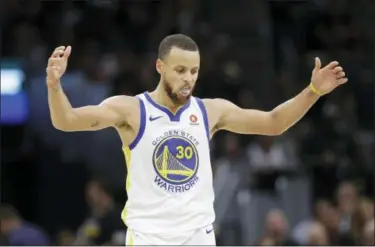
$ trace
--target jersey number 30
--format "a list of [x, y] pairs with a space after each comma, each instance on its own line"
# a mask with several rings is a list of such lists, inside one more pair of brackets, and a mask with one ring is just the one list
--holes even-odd
[[176, 148], [178, 152], [177, 153], [176, 158], [179, 159], [183, 159], [183, 158], [187, 159], [191, 159], [193, 155], [193, 152], [192, 147], [189, 146], [185, 147], [181, 146], [177, 146]]

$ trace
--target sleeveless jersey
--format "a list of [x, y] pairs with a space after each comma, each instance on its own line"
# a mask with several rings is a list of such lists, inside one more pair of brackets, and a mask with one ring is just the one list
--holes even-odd
[[138, 134], [134, 141], [127, 147], [123, 147], [125, 155], [128, 173], [126, 184], [128, 200], [122, 213], [122, 219], [129, 228], [140, 232], [153, 234], [164, 233], [179, 233], [204, 227], [214, 222], [215, 216], [213, 205], [214, 201], [214, 195], [210, 157], [209, 142], [210, 137], [206, 110], [201, 99], [193, 97], [174, 114], [164, 107], [153, 101], [147, 92], [137, 96], [140, 101], [141, 122]]

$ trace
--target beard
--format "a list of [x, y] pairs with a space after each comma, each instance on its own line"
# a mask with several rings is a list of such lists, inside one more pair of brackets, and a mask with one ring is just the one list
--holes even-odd
[[[179, 97], [178, 95], [179, 91], [177, 93], [173, 92], [173, 90], [171, 86], [171, 83], [166, 80], [163, 80], [163, 84], [162, 82], [163, 88], [164, 90], [174, 105], [183, 105], [187, 102], [188, 102], [191, 96], [194, 89], [194, 87], [192, 88], [190, 94], [184, 97], [183, 96]], [[180, 90], [183, 88], [181, 87], [179, 90]]]

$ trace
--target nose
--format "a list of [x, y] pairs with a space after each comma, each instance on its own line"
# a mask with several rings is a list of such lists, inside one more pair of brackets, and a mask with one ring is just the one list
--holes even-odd
[[190, 73], [186, 73], [183, 77], [184, 78], [182, 78], [185, 83], [191, 83], [193, 78], [191, 74]]

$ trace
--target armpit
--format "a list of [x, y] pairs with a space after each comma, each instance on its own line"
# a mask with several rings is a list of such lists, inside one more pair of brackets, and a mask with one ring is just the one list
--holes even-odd
[[129, 129], [132, 127], [125, 121], [121, 121], [123, 122], [116, 123], [115, 126], [116, 128], [121, 129]]
[[212, 135], [219, 130], [218, 124], [219, 124], [220, 117], [221, 111], [220, 107], [217, 106], [215, 102], [215, 99], [204, 99], [202, 100], [206, 108], [209, 125], [211, 134]]

